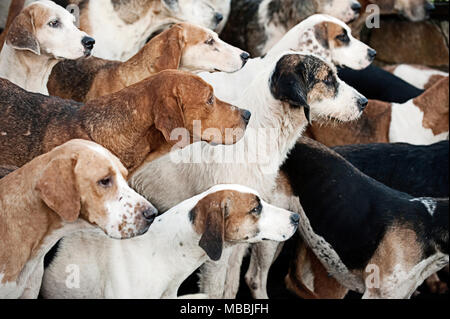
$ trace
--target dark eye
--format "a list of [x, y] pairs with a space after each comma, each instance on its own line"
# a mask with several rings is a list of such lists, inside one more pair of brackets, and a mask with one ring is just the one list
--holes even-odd
[[328, 85], [332, 85], [334, 82], [334, 78], [333, 74], [330, 73], [324, 81], [324, 83]]
[[214, 100], [215, 100], [214, 96], [212, 96], [208, 99], [207, 104], [209, 105], [213, 105], [214, 104]]
[[251, 214], [260, 215], [262, 211], [262, 206], [260, 202], [258, 205], [259, 206], [257, 206], [250, 211]]
[[107, 177], [103, 179], [102, 178], [99, 182], [98, 180], [98, 184], [102, 187], [107, 188], [112, 186], [113, 182], [113, 178], [111, 177]]
[[61, 26], [61, 24], [59, 20], [57, 19], [53, 19], [55, 20], [52, 20], [49, 22], [48, 23], [49, 26], [53, 28], [57, 28]]
[[209, 45], [213, 45], [215, 42], [216, 41], [212, 38], [211, 38], [207, 40], [206, 39], [205, 44]]
[[336, 39], [344, 43], [348, 43], [350, 40], [346, 32], [345, 32], [341, 34], [337, 36], [336, 35]]

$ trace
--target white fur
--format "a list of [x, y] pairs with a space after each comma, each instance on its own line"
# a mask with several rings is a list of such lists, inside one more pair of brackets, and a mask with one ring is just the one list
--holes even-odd
[[209, 34], [210, 38], [214, 39], [214, 43], [210, 45], [206, 43], [200, 43], [196, 45], [190, 45], [185, 48], [182, 57], [180, 65], [180, 69], [192, 72], [196, 72], [199, 70], [211, 72], [221, 71], [224, 72], [234, 72], [240, 70], [243, 66], [243, 62], [241, 55], [244, 51], [228, 44], [221, 40], [216, 33], [205, 28], [205, 32]]
[[178, 8], [175, 12], [169, 9], [164, 5], [160, 4], [161, 10], [156, 14], [152, 7], [134, 23], [128, 24], [122, 20], [114, 9], [110, 0], [97, 0], [89, 2], [88, 13], [88, 18], [92, 36], [96, 39], [97, 43], [93, 51], [94, 55], [105, 59], [125, 61], [135, 55], [145, 44], [150, 35], [157, 31], [174, 23], [183, 22], [189, 22], [212, 29], [218, 26], [213, 23], [215, 11], [213, 7], [205, 0], [179, 0]]
[[[268, 20], [269, 15], [268, 12], [268, 7], [272, 0], [263, 0], [260, 5], [258, 11], [259, 22], [264, 28], [264, 33], [267, 39], [258, 49], [261, 55], [269, 51], [289, 30], [280, 25]], [[343, 24], [357, 17], [351, 7], [355, 0], [334, 0], [323, 6], [318, 7], [316, 12], [320, 15], [326, 15], [331, 16]], [[303, 20], [300, 24], [311, 18]]]
[[[195, 232], [189, 213], [199, 200], [212, 193], [223, 190], [231, 190], [258, 195], [255, 191], [240, 185], [217, 185], [199, 195], [186, 200], [168, 211], [157, 219], [146, 234], [138, 238], [122, 241], [114, 241], [100, 234], [78, 234], [64, 239], [56, 257], [45, 273], [42, 292], [44, 297], [49, 298], [176, 298], [179, 287], [187, 277], [209, 258], [198, 244], [201, 235]], [[264, 238], [283, 241], [292, 236], [296, 228], [290, 222], [291, 213], [262, 201], [263, 208], [258, 228], [260, 232], [256, 237], [250, 238], [248, 242], [258, 242]], [[79, 288], [68, 289], [65, 284], [67, 274], [64, 269], [71, 264], [79, 265], [81, 281]]]
[[123, 233], [136, 235], [140, 232], [137, 228], [138, 221], [137, 220], [142, 212], [140, 210], [136, 210], [136, 207], [145, 204], [156, 213], [158, 211], [153, 206], [140, 195], [130, 188], [117, 167], [111, 159], [111, 154], [104, 148], [96, 144], [92, 143], [87, 146], [92, 150], [104, 156], [104, 161], [110, 163], [114, 170], [115, 182], [117, 185], [117, 193], [114, 198], [104, 203], [108, 218], [107, 222], [104, 228], [105, 231], [108, 236], [119, 239], [123, 238]]
[[[264, 58], [258, 58], [250, 59], [242, 69], [234, 73], [230, 74], [221, 72], [213, 73], [208, 73], [204, 72], [199, 74], [202, 78], [214, 87], [215, 95], [220, 98], [228, 102], [232, 102], [238, 99], [242, 94], [245, 88], [249, 86], [252, 81], [261, 70], [272, 64], [277, 57], [282, 53], [288, 50], [307, 52], [317, 54], [317, 50], [313, 52], [313, 46], [318, 45], [325, 54], [319, 55], [322, 59], [335, 64], [341, 65], [356, 69], [361, 69], [367, 67], [370, 63], [368, 56], [368, 46], [351, 36], [351, 29], [343, 22], [330, 16], [317, 14], [312, 16], [298, 24], [287, 33], [280, 37], [281, 40], [269, 50]], [[315, 25], [322, 22], [331, 22], [337, 24], [346, 29], [350, 40], [350, 45], [343, 48], [337, 49], [332, 48], [328, 49], [322, 47], [315, 38], [312, 31]], [[306, 45], [306, 37], [314, 42], [311, 46]]]
[[445, 72], [440, 71], [431, 69], [420, 69], [413, 66], [414, 65], [401, 64], [396, 67], [393, 73], [395, 75], [403, 80], [420, 89], [424, 89], [425, 86], [433, 75], [448, 76], [450, 75]]
[[430, 215], [433, 216], [435, 212], [436, 206], [437, 208], [437, 203], [435, 199], [426, 197], [422, 197], [418, 198], [415, 198], [410, 201], [418, 201], [422, 203], [425, 207]]
[[48, 22], [57, 17], [61, 23], [61, 27], [57, 28], [52, 28], [46, 24], [44, 27], [36, 29], [34, 34], [39, 45], [39, 54], [34, 54], [28, 50], [24, 51], [13, 47], [6, 41], [0, 54], [0, 77], [4, 78], [28, 91], [48, 95], [47, 82], [52, 69], [59, 59], [65, 58], [70, 59], [76, 59], [84, 56], [85, 49], [81, 41], [86, 35], [74, 25], [75, 17], [63, 8], [50, 1], [42, 0], [27, 6], [30, 8], [41, 6], [51, 10], [52, 14]]
[[448, 135], [448, 132], [444, 132], [436, 135], [435, 136], [431, 128], [423, 128], [423, 120], [424, 114], [422, 110], [414, 104], [414, 99], [413, 99], [403, 104], [392, 104], [391, 121], [389, 131], [389, 140], [391, 143], [402, 142], [417, 145], [429, 145], [447, 139]]
[[[275, 63], [259, 74], [245, 92], [242, 97], [235, 105], [249, 109], [253, 113], [245, 135], [237, 144], [227, 146], [221, 145], [213, 146], [203, 143], [197, 143], [158, 159], [145, 165], [130, 178], [129, 182], [132, 187], [142, 194], [163, 211], [187, 198], [195, 195], [216, 184], [225, 183], [237, 183], [255, 188], [261, 195], [263, 199], [270, 199], [275, 188], [275, 180], [279, 167], [285, 159], [287, 154], [303, 131], [307, 123], [301, 109], [293, 110], [286, 104], [274, 99], [269, 89], [269, 79], [275, 67]], [[225, 267], [217, 266], [217, 271], [205, 273], [212, 275], [205, 280], [215, 281], [204, 284], [205, 292], [212, 297], [223, 297]], [[346, 96], [350, 88], [345, 88], [346, 84], [342, 82], [338, 99], [333, 100], [329, 99], [330, 109], [336, 111], [338, 107], [346, 106], [345, 118], [349, 118], [351, 113], [356, 117], [358, 113], [351, 99], [345, 101], [340, 95]], [[277, 134], [268, 134], [261, 143], [256, 143], [251, 134], [258, 128], [272, 129]], [[311, 117], [324, 116], [324, 110], [321, 103], [311, 103]], [[196, 163], [192, 160], [192, 156], [199, 153], [203, 155], [201, 161]], [[189, 163], [175, 163], [172, 159], [191, 158]], [[233, 160], [233, 154], [240, 154], [245, 161]], [[222, 258], [219, 264], [227, 264], [226, 258]], [[248, 159], [259, 159], [261, 160], [252, 162]], [[226, 279], [231, 281], [237, 279], [233, 277]], [[314, 110], [317, 104], [319, 111]], [[340, 116], [345, 113], [341, 111]]]

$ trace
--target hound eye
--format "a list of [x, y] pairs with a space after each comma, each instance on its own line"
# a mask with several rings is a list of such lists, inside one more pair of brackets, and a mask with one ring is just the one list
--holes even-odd
[[325, 84], [329, 85], [333, 84], [334, 80], [334, 78], [332, 74], [329, 74], [325, 80], [324, 81]]
[[260, 203], [259, 205], [250, 211], [251, 214], [260, 215], [262, 210], [262, 207]]
[[343, 33], [341, 34], [337, 36], [336, 35], [336, 39], [337, 39], [342, 42], [344, 43], [348, 43], [350, 40], [347, 34], [348, 33]]
[[53, 19], [55, 20], [51, 20], [48, 24], [48, 26], [52, 27], [53, 28], [57, 28], [61, 26], [61, 24], [59, 20], [57, 19]]
[[216, 41], [212, 38], [211, 38], [207, 40], [206, 39], [205, 44], [212, 46], [210, 45], [213, 45], [215, 42]]
[[107, 188], [112, 186], [113, 182], [113, 181], [112, 177], [107, 177], [103, 179], [102, 178], [99, 182], [98, 180], [98, 184], [102, 187]]
[[209, 105], [213, 105], [214, 103], [214, 96], [212, 96], [208, 99], [207, 104]]

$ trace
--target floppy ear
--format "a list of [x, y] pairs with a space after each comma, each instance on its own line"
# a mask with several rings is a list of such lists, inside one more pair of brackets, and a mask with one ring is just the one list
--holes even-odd
[[168, 9], [175, 12], [179, 10], [178, 0], [162, 0], [162, 4]]
[[282, 66], [284, 61], [280, 60], [271, 78], [270, 85], [270, 89], [273, 96], [277, 99], [288, 103], [294, 107], [303, 107], [304, 112], [307, 120], [310, 122], [310, 108], [307, 102], [308, 87], [307, 83], [308, 73], [304, 64], [304, 63], [299, 64], [296, 68]]
[[34, 34], [34, 25], [33, 18], [29, 11], [22, 11], [14, 20], [11, 25], [8, 31], [6, 38], [6, 43], [11, 46], [15, 49], [20, 50], [28, 50], [40, 56], [40, 47], [37, 39]]
[[150, 41], [157, 47], [159, 52], [157, 57], [153, 65], [155, 72], [159, 72], [163, 70], [170, 69], [178, 69], [181, 62], [182, 52], [185, 46], [185, 42], [184, 29], [179, 25], [174, 25], [169, 29], [163, 32]]
[[306, 70], [303, 64], [298, 67], [285, 70], [281, 70], [278, 66], [275, 71], [272, 75], [270, 83], [270, 87], [272, 94], [275, 98], [284, 102], [288, 102], [291, 106], [304, 106], [309, 107], [307, 103], [307, 91], [306, 74]]
[[160, 97], [158, 101], [156, 102], [154, 120], [155, 126], [163, 135], [165, 139], [168, 143], [174, 143], [177, 141], [171, 141], [170, 136], [172, 131], [177, 128], [185, 128], [184, 116], [182, 108], [179, 101], [176, 97], [172, 96], [166, 96], [164, 97]]
[[326, 22], [322, 22], [322, 23], [315, 25], [314, 30], [315, 37], [316, 39], [324, 48], [329, 49], [328, 30], [328, 23]]
[[37, 183], [35, 188], [39, 195], [46, 205], [56, 213], [64, 220], [69, 222], [73, 222], [79, 217], [81, 205], [80, 195], [76, 185], [74, 169], [76, 163], [76, 159], [64, 158], [58, 158], [51, 161], [44, 170], [40, 178]]
[[227, 204], [220, 206], [220, 209], [214, 209], [205, 213], [207, 214], [206, 219], [204, 225], [204, 231], [201, 237], [199, 242], [199, 246], [206, 252], [210, 259], [214, 261], [218, 261], [221, 257], [223, 248], [225, 225], [224, 217], [226, 213]]

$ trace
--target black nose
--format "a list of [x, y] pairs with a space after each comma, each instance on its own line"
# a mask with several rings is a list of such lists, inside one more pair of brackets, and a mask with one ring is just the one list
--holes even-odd
[[85, 36], [81, 41], [83, 46], [87, 49], [92, 50], [93, 48], [95, 43], [95, 39], [91, 38], [92, 37]]
[[247, 110], [242, 110], [241, 113], [241, 115], [246, 124], [248, 124], [251, 117], [251, 112]]
[[363, 111], [366, 107], [368, 104], [368, 99], [364, 97], [362, 97], [358, 99], [357, 103], [360, 110]]
[[368, 50], [368, 56], [371, 61], [373, 61], [375, 58], [377, 54], [378, 53], [374, 50], [370, 48]]
[[244, 63], [245, 64], [248, 60], [250, 58], [250, 54], [246, 52], [242, 52], [240, 56], [242, 60]]
[[152, 208], [146, 208], [142, 213], [147, 222], [152, 223], [155, 218], [156, 218], [157, 214], [157, 213], [156, 209]]
[[355, 2], [351, 5], [351, 8], [355, 13], [359, 14], [361, 10], [361, 6], [359, 2]]
[[292, 214], [290, 217], [291, 224], [294, 224], [292, 225], [297, 226], [299, 223], [300, 216], [297, 214]]
[[217, 24], [219, 24], [223, 19], [224, 18], [222, 14], [218, 12], [216, 12], [214, 16], [214, 18]]
[[435, 10], [435, 8], [434, 4], [431, 3], [427, 1], [425, 4], [425, 11], [428, 13], [434, 10]]

